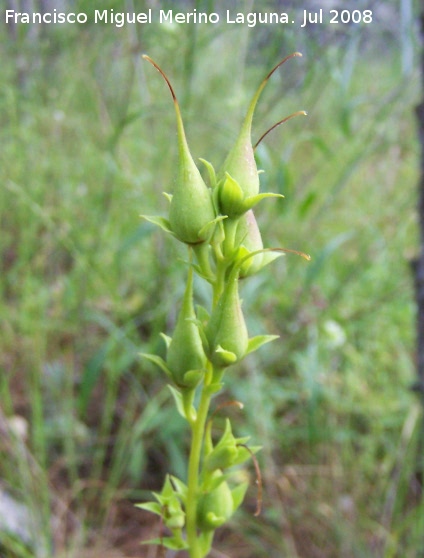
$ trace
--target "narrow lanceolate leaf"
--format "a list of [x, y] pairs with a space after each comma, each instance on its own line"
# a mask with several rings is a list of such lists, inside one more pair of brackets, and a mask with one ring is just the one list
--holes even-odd
[[162, 369], [170, 379], [172, 379], [172, 375], [164, 360], [160, 357], [156, 355], [152, 354], [140, 353], [140, 356], [147, 359], [154, 363]]
[[184, 418], [186, 418], [186, 417], [182, 395], [179, 391], [170, 385], [167, 386], [170, 390], [173, 397], [179, 414]]
[[135, 504], [135, 507], [142, 509], [161, 516], [163, 512], [163, 507], [157, 502], [148, 502], [146, 503], [141, 503]]
[[184, 501], [187, 495], [187, 485], [179, 479], [176, 477], [171, 475], [170, 478], [174, 487], [176, 491], [181, 497], [183, 501]]
[[249, 210], [262, 200], [266, 198], [273, 198], [280, 197], [278, 198], [283, 198], [285, 197], [281, 194], [273, 193], [264, 193], [249, 197], [244, 200], [244, 205], [245, 211]]
[[172, 386], [168, 384], [168, 388], [169, 388], [174, 399], [178, 412], [182, 417], [191, 422], [196, 420], [196, 410], [192, 404], [192, 400], [194, 395], [194, 391], [184, 391], [184, 393], [180, 392]]
[[251, 338], [248, 342], [248, 346], [246, 354], [248, 354], [255, 351], [265, 344], [279, 338], [279, 336], [277, 335], [261, 335]]
[[172, 340], [172, 338], [164, 333], [161, 332], [160, 334], [163, 339], [164, 339], [167, 349], [168, 349]]
[[234, 461], [233, 466], [239, 465], [243, 463], [249, 459], [252, 458], [252, 454], [254, 454], [258, 452], [262, 449], [262, 446], [253, 446], [248, 448], [248, 449], [241, 444], [239, 447], [239, 451], [237, 457]]
[[159, 538], [151, 539], [147, 541], [144, 541], [140, 544], [145, 545], [157, 545], [162, 546], [171, 550], [184, 550], [189, 548], [187, 543], [182, 538], [178, 537], [165, 537]]
[[173, 233], [169, 220], [163, 217], [159, 216], [153, 216], [141, 215], [142, 218], [151, 223], [158, 226], [163, 230], [168, 233], [174, 234]]
[[212, 164], [206, 160], [202, 158], [198, 159], [203, 163], [206, 168], [208, 173], [209, 181], [211, 187], [213, 190], [216, 186], [217, 181], [216, 180], [216, 175], [215, 170]]
[[231, 492], [233, 500], [233, 512], [234, 512], [239, 508], [243, 501], [248, 487], [248, 483], [244, 482], [231, 490]]

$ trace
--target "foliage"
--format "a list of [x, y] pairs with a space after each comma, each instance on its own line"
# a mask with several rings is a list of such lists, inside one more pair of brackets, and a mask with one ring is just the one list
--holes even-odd
[[[171, 534], [150, 542], [175, 550], [187, 549], [192, 558], [202, 558], [209, 555], [215, 531], [229, 520], [242, 502], [247, 488], [247, 482], [237, 483], [230, 489], [231, 469], [243, 463], [259, 449], [246, 446], [249, 437], [235, 439], [229, 419], [221, 439], [214, 445], [211, 432], [216, 411], [210, 415], [211, 402], [223, 388], [223, 380], [227, 369], [278, 336], [272, 335], [259, 335], [249, 339], [239, 295], [239, 281], [256, 273], [273, 259], [287, 249], [264, 249], [261, 236], [252, 208], [265, 198], [282, 196], [274, 193], [260, 193], [259, 173], [255, 162], [251, 136], [252, 120], [259, 96], [275, 70], [288, 60], [301, 54], [297, 52], [286, 57], [272, 69], [261, 83], [250, 104], [239, 135], [219, 172], [206, 160], [201, 160], [208, 171], [210, 186], [206, 185], [192, 157], [188, 146], [178, 101], [170, 81], [158, 65], [146, 55], [142, 56], [158, 70], [168, 85], [175, 106], [178, 132], [179, 161], [172, 194], [164, 193], [170, 202], [169, 220], [163, 217], [143, 217], [188, 246], [189, 266], [185, 291], [172, 337], [163, 334], [167, 347], [166, 361], [154, 353], [141, 355], [159, 366], [167, 374], [178, 411], [190, 427], [191, 437], [186, 484], [177, 478], [167, 477], [161, 493], [154, 494], [156, 501], [138, 504], [140, 508], [158, 514]], [[195, 311], [193, 301], [193, 271], [211, 287], [208, 309], [200, 307]]]

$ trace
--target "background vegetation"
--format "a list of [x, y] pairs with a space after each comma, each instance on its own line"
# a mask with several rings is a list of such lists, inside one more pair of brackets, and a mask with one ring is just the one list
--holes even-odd
[[[421, 418], [418, 402], [410, 387], [414, 380], [414, 302], [409, 260], [417, 249], [415, 213], [418, 150], [413, 111], [419, 96], [419, 79], [414, 70], [415, 29], [409, 17], [410, 2], [387, 2], [373, 24], [296, 29], [286, 26], [131, 26], [91, 25], [47, 28], [37, 34], [22, 26], [13, 31], [2, 26], [0, 89], [0, 251], [0, 488], [22, 506], [21, 534], [1, 533], [1, 557], [101, 556], [156, 556], [138, 542], [161, 527], [133, 504], [161, 485], [165, 470], [184, 475], [186, 433], [170, 401], [163, 377], [137, 354], [164, 350], [158, 333], [170, 329], [183, 288], [184, 265], [174, 258], [178, 245], [138, 217], [167, 210], [162, 193], [172, 185], [177, 152], [173, 107], [164, 83], [139, 57], [144, 51], [160, 63], [170, 77], [180, 99], [192, 153], [219, 166], [236, 135], [249, 98], [266, 72], [284, 55], [299, 49], [305, 57], [288, 62], [272, 79], [258, 107], [254, 125], [254, 139], [281, 117], [304, 108], [309, 117], [295, 119], [275, 131], [257, 150], [265, 190], [283, 193], [286, 200], [261, 203], [258, 214], [266, 245], [299, 249], [311, 253], [312, 263], [285, 256], [244, 285], [243, 297], [252, 335], [267, 331], [281, 338], [228, 374], [226, 400], [243, 400], [244, 411], [228, 410], [239, 423], [238, 435], [248, 434], [264, 447], [260, 457], [265, 490], [263, 516], [254, 519], [255, 500], [254, 479], [244, 509], [217, 542], [213, 556], [241, 558], [417, 557], [423, 553], [424, 509], [412, 483]], [[233, 3], [234, 10], [284, 9], [277, 2]], [[103, 7], [130, 11], [132, 2], [108, 1]], [[196, 2], [198, 10], [219, 10], [214, 2]], [[90, 12], [93, 3], [79, 1], [74, 10]], [[139, 1], [135, 10], [145, 11], [151, 4]], [[194, 6], [190, 3], [178, 2], [181, 11]]]

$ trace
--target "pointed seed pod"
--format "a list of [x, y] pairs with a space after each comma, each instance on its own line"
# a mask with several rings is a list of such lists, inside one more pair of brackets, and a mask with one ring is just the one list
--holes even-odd
[[[234, 507], [233, 495], [226, 481], [224, 479], [218, 486], [208, 493], [201, 495], [198, 505], [198, 522], [199, 526], [202, 531], [208, 531], [215, 530], [226, 522], [233, 515]], [[215, 474], [218, 477], [223, 477], [222, 471], [216, 471]]]
[[212, 314], [209, 322], [206, 328], [206, 335], [211, 353], [209, 357], [212, 362], [218, 366], [226, 367], [239, 361], [245, 356], [248, 346], [248, 333], [241, 307], [241, 303], [238, 291], [238, 273], [231, 273], [227, 284]]
[[[245, 214], [241, 216], [237, 223], [237, 228], [235, 238], [235, 244], [240, 247], [240, 256], [243, 257], [249, 253], [261, 250], [263, 249], [263, 243], [261, 235], [253, 210], [249, 210]], [[280, 253], [264, 252], [258, 254], [244, 262], [241, 266], [240, 271], [240, 279], [257, 273], [263, 267], [281, 255]]]
[[254, 203], [249, 203], [249, 198], [254, 198], [259, 195], [259, 180], [258, 171], [254, 155], [254, 149], [252, 145], [251, 134], [252, 121], [256, 105], [261, 94], [269, 79], [279, 66], [291, 58], [297, 56], [302, 56], [297, 51], [285, 58], [269, 72], [258, 88], [250, 104], [239, 135], [233, 147], [225, 160], [220, 176], [220, 182], [219, 201], [221, 212], [230, 217], [237, 217], [245, 212], [253, 206], [259, 198], [255, 201], [251, 200]]
[[174, 381], [176, 385], [182, 388], [192, 388], [196, 386], [201, 378], [206, 359], [198, 327], [194, 322], [196, 318], [193, 305], [193, 271], [190, 266], [188, 275], [187, 284], [182, 304], [173, 335], [168, 348], [166, 363], [172, 375]]
[[146, 55], [142, 57], [149, 61], [160, 73], [169, 87], [173, 100], [176, 113], [179, 151], [179, 166], [170, 206], [169, 220], [172, 231], [179, 240], [188, 244], [195, 244], [207, 241], [213, 230], [213, 223], [215, 216], [211, 194], [202, 177], [191, 155], [186, 138], [181, 114], [178, 102], [172, 86], [164, 73], [156, 63]]

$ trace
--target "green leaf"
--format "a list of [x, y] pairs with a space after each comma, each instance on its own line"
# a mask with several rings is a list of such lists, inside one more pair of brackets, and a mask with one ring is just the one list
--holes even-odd
[[163, 508], [158, 502], [148, 502], [144, 503], [141, 503], [135, 504], [135, 507], [145, 510], [149, 511], [149, 512], [162, 516]]
[[173, 234], [170, 223], [168, 220], [163, 217], [157, 216], [151, 216], [141, 215], [141, 217], [151, 223], [160, 227], [160, 228], [166, 232]]
[[210, 531], [206, 531], [200, 532], [199, 537], [199, 544], [201, 552], [201, 556], [207, 556], [210, 552], [213, 540], [214, 532], [213, 530], [208, 530]]
[[183, 501], [185, 501], [187, 495], [187, 491], [188, 489], [186, 484], [176, 477], [171, 475], [170, 476], [173, 486], [174, 486], [177, 493], [181, 496]]
[[140, 356], [147, 359], [154, 363], [162, 369], [171, 380], [172, 376], [171, 372], [167, 366], [165, 361], [160, 357], [156, 355], [152, 354], [140, 353]]
[[216, 175], [215, 170], [212, 164], [206, 160], [202, 158], [198, 159], [203, 163], [207, 170], [209, 178], [209, 182], [211, 186], [213, 190], [216, 186], [217, 181], [216, 180]]
[[168, 387], [170, 390], [174, 399], [178, 412], [183, 418], [187, 419], [184, 404], [183, 397], [181, 393], [176, 389], [172, 386], [168, 384]]
[[214, 382], [210, 384], [207, 389], [208, 393], [212, 395], [221, 391], [224, 385], [223, 383], [219, 382]]
[[244, 201], [244, 206], [246, 211], [250, 209], [258, 203], [263, 199], [273, 197], [285, 198], [282, 194], [270, 193], [262, 193], [264, 194], [260, 194], [246, 198]]
[[233, 461], [232, 466], [240, 465], [241, 464], [248, 460], [252, 457], [252, 453], [256, 453], [261, 450], [261, 446], [257, 446], [249, 447], [249, 450], [248, 450], [242, 446], [239, 446], [239, 451], [236, 459]]
[[172, 338], [164, 333], [161, 332], [160, 334], [163, 339], [164, 339], [166, 346], [167, 350], [168, 349], [172, 340]]
[[248, 346], [246, 354], [248, 354], [255, 351], [263, 345], [274, 340], [279, 338], [279, 336], [277, 335], [260, 335], [252, 338], [248, 340]]
[[217, 487], [225, 481], [225, 482], [228, 480], [229, 476], [228, 474], [222, 474], [219, 476], [212, 476], [211, 478], [207, 479], [207, 490], [210, 492], [217, 488]]
[[231, 490], [233, 501], [233, 512], [234, 512], [239, 508], [243, 501], [248, 487], [248, 483], [244, 482], [233, 489]]
[[210, 318], [210, 314], [209, 313], [203, 306], [197, 304], [196, 309], [196, 313], [198, 317], [198, 321], [201, 324], [208, 322]]
[[210, 234], [212, 228], [218, 223], [222, 221], [228, 217], [221, 214], [214, 219], [209, 222], [201, 228], [199, 232], [199, 236], [206, 236]]
[[262, 258], [261, 269], [267, 265], [283, 255], [285, 255], [283, 253], [269, 252], [264, 252]]
[[147, 541], [144, 541], [140, 544], [145, 545], [157, 545], [162, 546], [171, 550], [184, 550], [189, 548], [187, 543], [180, 537], [174, 537], [167, 537], [151, 539]]

